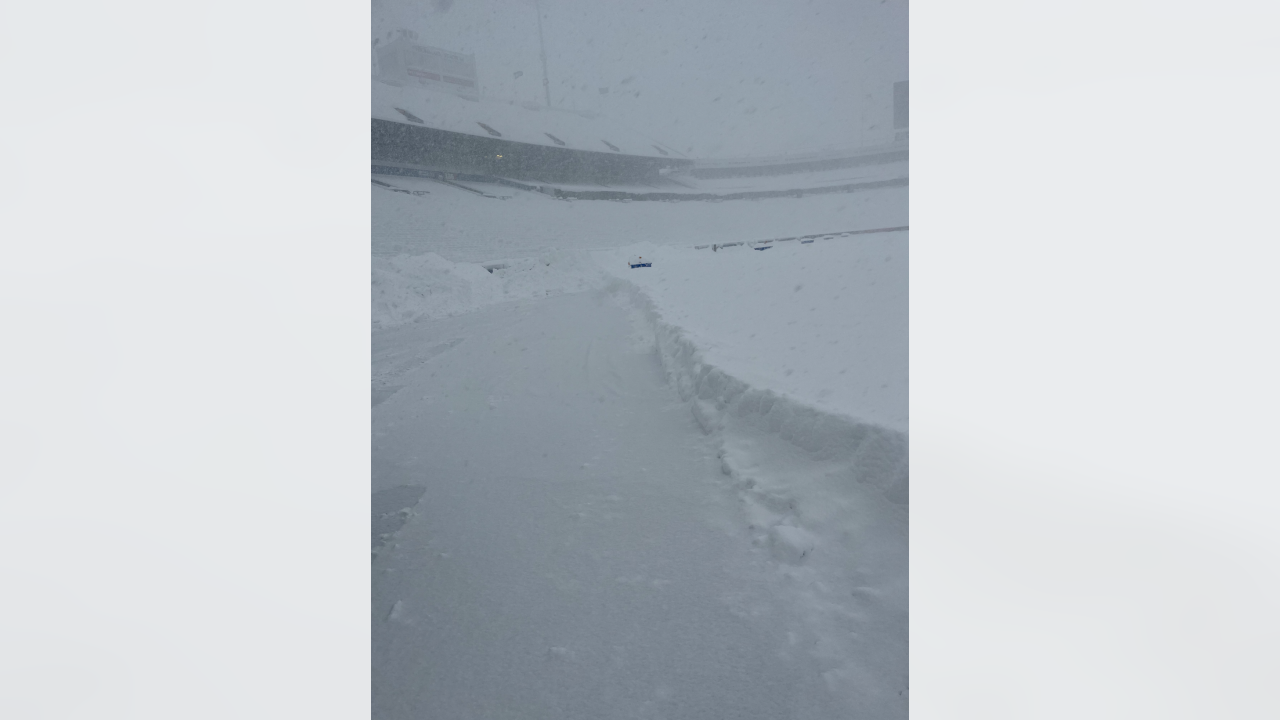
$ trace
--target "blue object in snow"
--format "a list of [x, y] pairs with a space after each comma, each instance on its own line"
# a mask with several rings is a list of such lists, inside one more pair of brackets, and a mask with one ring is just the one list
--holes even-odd
[[774, 246], [770, 245], [767, 245], [765, 246], [759, 246], [752, 248], [755, 250], [761, 251], [765, 250], [770, 249]]
[[801, 244], [811, 244], [815, 241], [813, 239], [810, 239], [806, 240], [801, 240]]
[[641, 262], [643, 263], [630, 264], [630, 267], [634, 269], [634, 268], [647, 267], [652, 267], [652, 263], [646, 262]]
[[643, 260], [642, 256], [638, 256], [630, 261], [629, 262], [629, 267], [633, 269], [641, 267], [652, 267], [652, 262]]

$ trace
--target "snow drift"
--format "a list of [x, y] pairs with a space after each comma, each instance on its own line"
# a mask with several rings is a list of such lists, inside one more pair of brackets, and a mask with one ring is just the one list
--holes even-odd
[[[621, 281], [613, 284], [652, 326], [655, 347], [670, 378], [704, 432], [757, 437], [774, 436], [855, 486], [872, 489], [894, 506], [908, 505], [907, 433], [905, 236], [854, 241], [832, 240], [821, 246], [798, 245], [763, 256], [744, 246], [714, 253], [648, 245], [595, 253], [597, 260]], [[625, 259], [640, 254], [655, 261], [652, 268], [629, 270]], [[799, 302], [806, 312], [798, 312], [797, 299], [808, 286], [810, 296]], [[732, 460], [726, 460], [725, 473], [733, 476]], [[849, 302], [835, 302], [843, 292]]]
[[602, 276], [591, 260], [578, 251], [548, 250], [535, 257], [485, 263], [452, 262], [433, 252], [420, 255], [397, 255], [390, 257], [374, 257], [372, 264], [372, 322], [374, 330], [387, 328], [425, 318], [438, 318], [461, 314], [506, 301], [585, 290], [598, 285]]
[[[721, 471], [740, 499], [752, 541], [777, 564], [783, 592], [824, 645], [812, 651], [827, 668], [823, 676], [829, 690], [861, 708], [879, 707], [887, 718], [900, 712], [902, 698], [884, 694], [885, 688], [905, 687], [907, 674], [909, 473], [906, 404], [906, 237], [781, 244], [770, 253], [753, 253], [747, 245], [716, 252], [638, 245], [594, 255], [616, 278], [610, 289], [632, 307], [671, 380], [701, 430], [718, 444]], [[628, 270], [624, 258], [637, 253], [655, 261], [652, 269]], [[814, 291], [801, 311], [794, 307], [805, 289]], [[851, 302], [827, 302], [834, 290]]]
[[[718, 456], [720, 473], [741, 506], [740, 527], [772, 570], [778, 592], [801, 620], [804, 635], [822, 639], [806, 651], [818, 662], [827, 691], [878, 717], [905, 716], [908, 614], [907, 249], [906, 232], [773, 244], [769, 253], [753, 252], [749, 244], [714, 251], [644, 243], [607, 250], [545, 251], [532, 258], [455, 264], [436, 254], [374, 258], [374, 329], [472, 311], [504, 301], [601, 288], [631, 310], [634, 336], [655, 353], [669, 379]], [[633, 255], [654, 261], [652, 267], [630, 269]]]

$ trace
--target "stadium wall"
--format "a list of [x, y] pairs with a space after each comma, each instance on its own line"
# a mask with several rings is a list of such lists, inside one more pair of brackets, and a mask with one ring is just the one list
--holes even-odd
[[453, 132], [424, 126], [420, 127], [373, 118], [371, 139], [372, 161], [419, 165], [444, 172], [493, 176], [532, 181], [575, 183], [643, 183], [660, 179], [663, 171], [688, 172], [694, 163], [687, 159], [647, 157], [544, 146]]
[[848, 152], [834, 152], [760, 158], [705, 160], [695, 161], [691, 170], [693, 176], [700, 179], [780, 175], [805, 172], [813, 172], [848, 168], [864, 165], [882, 164], [909, 160], [907, 143], [894, 144]]

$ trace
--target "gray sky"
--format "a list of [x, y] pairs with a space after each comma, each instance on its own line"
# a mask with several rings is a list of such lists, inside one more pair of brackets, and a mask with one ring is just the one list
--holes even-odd
[[[592, 0], [541, 0], [553, 106], [598, 112], [699, 158], [763, 155], [829, 147], [850, 147], [892, 140], [892, 83], [907, 78], [907, 3], [903, 0], [655, 0], [627, 3]], [[475, 55], [482, 94], [495, 99], [543, 102], [535, 5], [532, 0], [373, 0], [372, 38], [386, 40], [388, 33], [404, 27], [418, 33], [420, 43]]]

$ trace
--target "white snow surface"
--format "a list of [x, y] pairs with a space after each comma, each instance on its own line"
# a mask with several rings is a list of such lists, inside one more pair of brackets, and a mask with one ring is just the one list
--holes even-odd
[[468, 312], [500, 302], [533, 297], [542, 297], [587, 289], [599, 285], [600, 272], [583, 252], [548, 250], [536, 256], [488, 264], [493, 271], [480, 264], [448, 261], [436, 253], [372, 258], [372, 320], [375, 330], [425, 318], [439, 318]]
[[[703, 361], [754, 387], [768, 389], [815, 408], [852, 417], [901, 432], [907, 430], [907, 232], [898, 232], [825, 239], [804, 245], [797, 241], [771, 243], [765, 251], [742, 245], [714, 250], [643, 243], [602, 251], [547, 250], [531, 258], [490, 262], [491, 273], [478, 263], [452, 262], [435, 253], [373, 258], [373, 327], [386, 328], [414, 320], [451, 316], [510, 300], [547, 296], [601, 287], [606, 273], [634, 285], [663, 322], [680, 333], [702, 356]], [[630, 268], [641, 257], [654, 267]]]
[[[718, 249], [682, 247], [708, 239], [695, 233], [605, 246], [674, 221], [673, 204], [491, 200], [438, 184], [421, 198], [374, 190], [400, 215], [374, 216], [373, 482], [375, 515], [401, 509], [404, 497], [422, 497], [400, 526], [376, 542], [373, 585], [374, 717], [617, 717], [904, 718], [907, 714], [907, 585], [906, 232]], [[687, 203], [679, 212], [711, 224], [738, 211], [795, 235], [827, 229], [838, 206], [786, 200], [755, 202]], [[868, 206], [895, 224], [905, 224], [905, 188]], [[408, 254], [384, 232], [388, 224], [420, 229], [423, 253]], [[757, 238], [719, 228], [715, 242]], [[858, 207], [858, 193], [824, 197]], [[632, 270], [627, 260], [640, 254], [652, 267]], [[452, 242], [435, 243], [443, 225]]]
[[[702, 355], [702, 360], [751, 386], [770, 390], [820, 410], [847, 415], [902, 432], [907, 430], [908, 304], [906, 231], [820, 240], [807, 245], [796, 241], [774, 243], [759, 251], [745, 245], [711, 251], [646, 244], [593, 253], [604, 268], [638, 288], [665, 323], [678, 330]], [[652, 268], [629, 268], [623, 259], [638, 255], [654, 263]]]
[[374, 256], [435, 252], [452, 261], [481, 263], [509, 258], [528, 258], [547, 250], [604, 249], [644, 242], [691, 247], [695, 245], [767, 239], [817, 233], [908, 226], [908, 187], [881, 188], [857, 192], [734, 201], [637, 201], [561, 200], [504, 186], [467, 183], [486, 193], [510, 198], [499, 202], [445, 184], [424, 179], [382, 176], [378, 178], [403, 189], [424, 190], [431, 194], [415, 196], [372, 187], [372, 239]]

